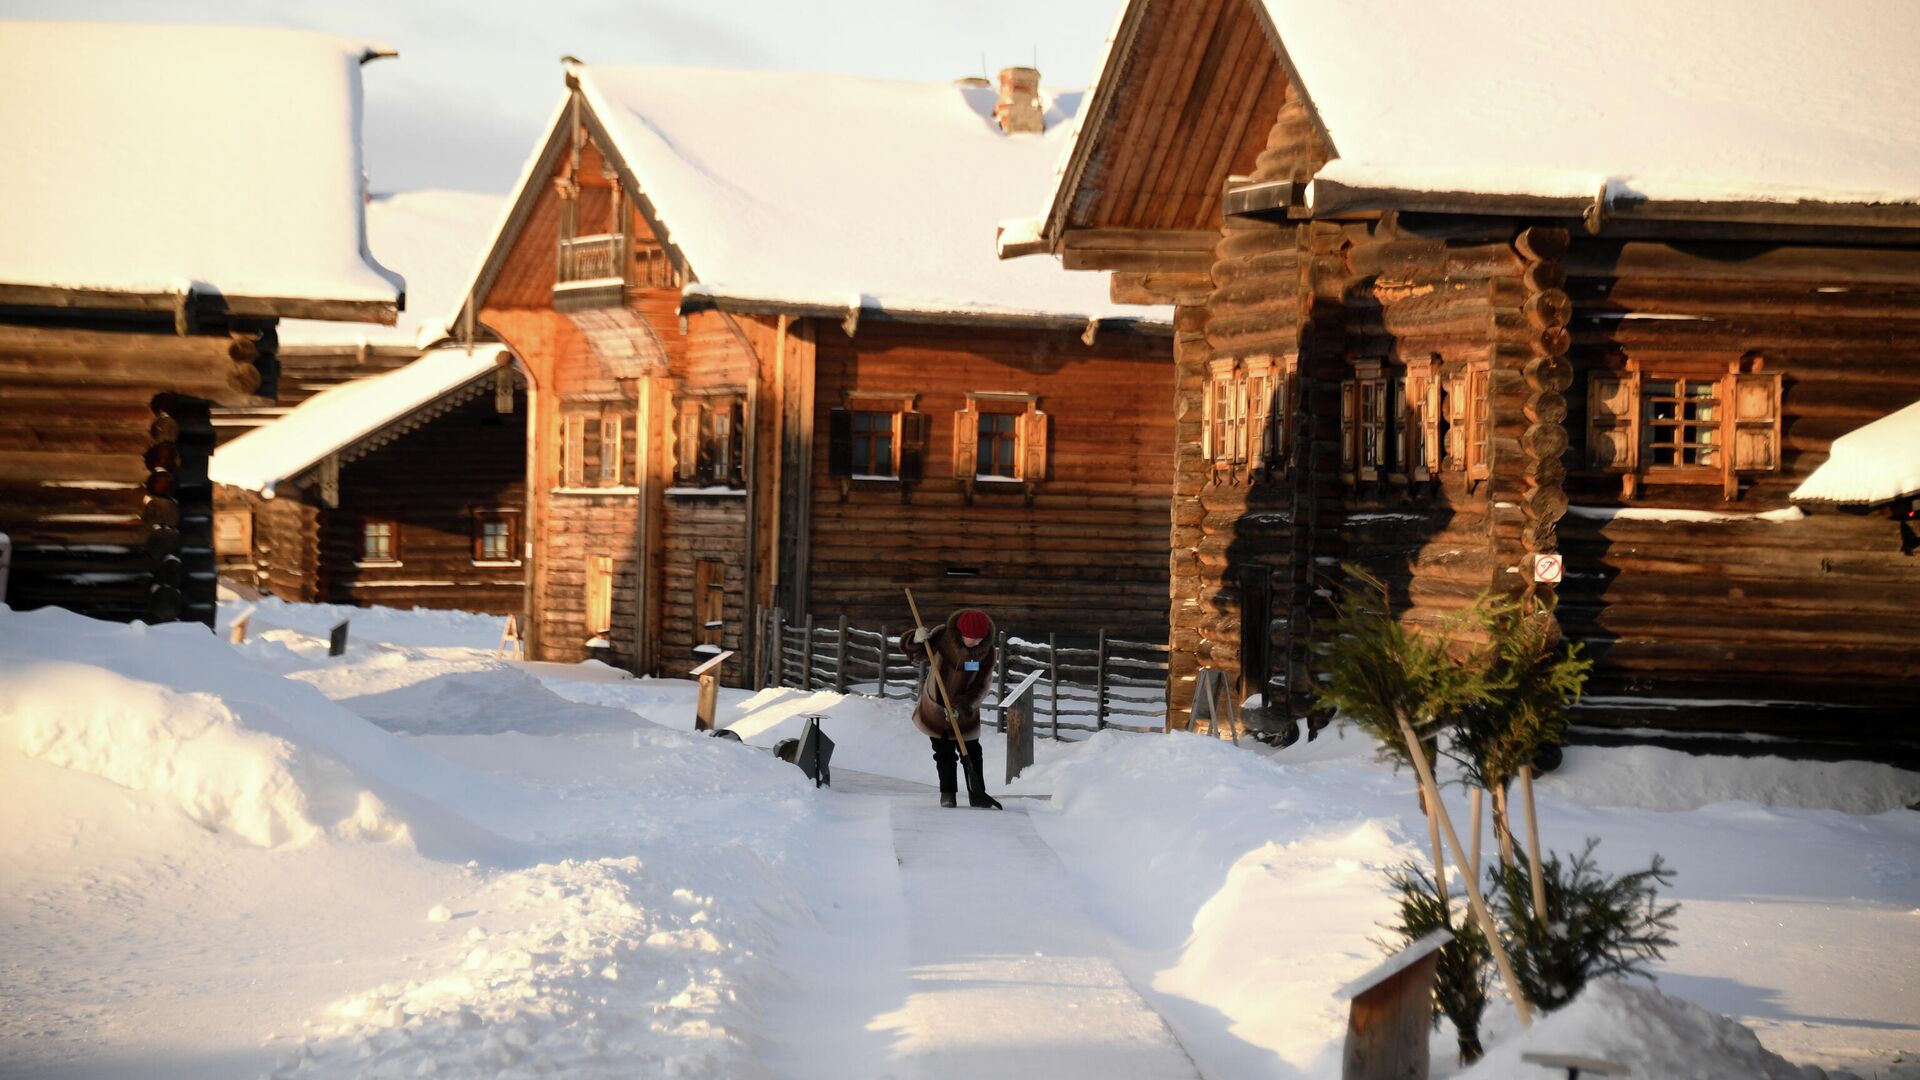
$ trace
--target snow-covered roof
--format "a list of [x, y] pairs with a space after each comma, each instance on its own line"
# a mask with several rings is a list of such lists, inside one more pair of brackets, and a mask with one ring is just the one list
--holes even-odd
[[210, 468], [213, 482], [271, 494], [277, 484], [301, 473], [323, 459], [448, 394], [489, 376], [505, 353], [502, 346], [483, 346], [472, 349], [454, 348], [435, 349], [398, 370], [333, 387], [309, 399], [276, 422], [249, 431], [216, 450]]
[[1828, 458], [1789, 496], [1793, 501], [1861, 505], [1875, 505], [1920, 494], [1920, 402], [1916, 402], [1834, 440]]
[[[1811, 223], [1914, 225], [1920, 218], [1920, 71], [1910, 58], [1920, 34], [1920, 6], [1901, 0], [1822, 4], [1793, 0], [1620, 0], [1597, 11], [1579, 0], [1481, 0], [1463, 5], [1416, 0], [1261, 0], [1257, 6], [1333, 155], [1303, 195], [1317, 209], [1460, 208], [1448, 196], [1486, 211], [1577, 214], [1604, 193], [1611, 214], [1736, 220], [1774, 216]], [[1047, 210], [1037, 218], [1011, 214], [1003, 243], [1008, 257], [1057, 245], [1084, 166], [1098, 154], [1100, 124], [1130, 63], [1148, 0], [1127, 0], [1115, 20], [1085, 109], [1060, 161]]]
[[460, 304], [475, 259], [481, 254], [498, 219], [503, 199], [500, 195], [444, 190], [422, 190], [375, 195], [365, 208], [369, 244], [377, 260], [406, 276], [408, 308], [393, 327], [312, 320], [283, 320], [278, 329], [280, 345], [390, 345], [425, 348], [446, 335], [446, 314]]
[[1335, 154], [1317, 178], [1363, 188], [1592, 199], [1599, 192], [1658, 201], [1920, 203], [1920, 67], [1912, 61], [1920, 39], [1920, 6], [1905, 0], [1858, 0], [1836, 5], [1792, 0], [1617, 0], [1600, 9], [1579, 0], [1485, 0], [1467, 5], [1414, 0], [1264, 0], [1264, 8]]
[[999, 262], [992, 241], [994, 224], [1032, 206], [1046, 191], [1082, 97], [1078, 92], [1044, 89], [1046, 131], [1038, 135], [1003, 135], [992, 118], [997, 91], [938, 83], [894, 82], [827, 74], [590, 67], [572, 67], [587, 101], [698, 279], [688, 292], [725, 300], [936, 316], [943, 314], [1096, 318], [1167, 323], [1171, 310], [1112, 304], [1104, 277], [1067, 272], [1053, 261]]
[[405, 286], [367, 254], [363, 238], [360, 63], [378, 51], [359, 41], [301, 31], [123, 24], [0, 22], [0, 144], [7, 156], [0, 180], [0, 285], [138, 295], [195, 293], [282, 301], [273, 311], [313, 311], [312, 303], [394, 305]]

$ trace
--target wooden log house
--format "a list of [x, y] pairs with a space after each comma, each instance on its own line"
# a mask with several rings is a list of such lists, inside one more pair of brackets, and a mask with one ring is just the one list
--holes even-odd
[[372, 249], [407, 277], [413, 310], [390, 327], [358, 327], [294, 320], [280, 326], [281, 396], [274, 407], [215, 409], [213, 417], [221, 442], [212, 465], [216, 487], [215, 546], [221, 576], [290, 601], [459, 609], [513, 615], [524, 614], [525, 384], [497, 345], [474, 351], [434, 349], [500, 211], [498, 196], [448, 191], [417, 191], [375, 197], [367, 205]]
[[1078, 96], [1042, 93], [1032, 70], [1010, 71], [1002, 85], [885, 83], [820, 75], [609, 69], [573, 64], [552, 126], [534, 150], [500, 234], [455, 325], [462, 333], [507, 345], [530, 376], [531, 655], [562, 661], [594, 656], [637, 671], [677, 673], [721, 648], [741, 650], [722, 674], [739, 684], [756, 658], [755, 612], [778, 606], [791, 618], [907, 626], [901, 585], [914, 585], [923, 607], [988, 606], [1004, 625], [1036, 631], [1164, 633], [1166, 487], [1171, 475], [1172, 424], [1162, 405], [1171, 372], [1164, 313], [1114, 306], [1098, 283], [1044, 264], [1001, 265], [979, 231], [1045, 189]]
[[[393, 322], [401, 305], [402, 281], [364, 254], [358, 122], [360, 64], [382, 53], [337, 38], [285, 31], [10, 22], [0, 29], [0, 137], [9, 161], [0, 178], [0, 436], [0, 529], [15, 545], [6, 603], [19, 610], [55, 604], [104, 619], [213, 622], [216, 591], [208, 462], [214, 443], [211, 407], [271, 402], [278, 373], [275, 331], [280, 318]], [[219, 122], [198, 111], [201, 102], [218, 102]]]
[[289, 601], [445, 609], [524, 615], [525, 383], [501, 346], [434, 349], [401, 369], [327, 389], [287, 415], [217, 449], [211, 471], [219, 496], [215, 541], [222, 575]]
[[[1342, 563], [1360, 564], [1386, 581], [1402, 618], [1429, 625], [1488, 589], [1539, 596], [1597, 666], [1577, 723], [1777, 734], [1911, 748], [1920, 676], [1920, 566], [1912, 557], [1913, 487], [1890, 481], [1841, 503], [1794, 498], [1840, 438], [1920, 398], [1920, 78], [1899, 53], [1920, 31], [1908, 9], [1773, 8], [1764, 19], [1715, 3], [1716, 17], [1651, 3], [1606, 13], [1568, 2], [1474, 8], [1394, 0], [1335, 5], [1295, 0], [1129, 0], [1120, 15], [1054, 200], [1042, 217], [1002, 228], [1002, 257], [1053, 251], [1071, 268], [1108, 271], [1115, 300], [1175, 305], [1178, 439], [1172, 543], [1172, 716], [1183, 716], [1198, 668], [1221, 668], [1287, 718], [1307, 714], [1314, 663], [1309, 646]], [[1561, 582], [1535, 577], [1540, 555], [1565, 561]]]

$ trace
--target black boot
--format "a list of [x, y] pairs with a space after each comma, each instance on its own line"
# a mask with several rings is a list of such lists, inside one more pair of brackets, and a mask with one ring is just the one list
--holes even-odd
[[980, 743], [978, 739], [968, 740], [968, 754], [965, 760], [970, 807], [1003, 810], [1002, 804], [986, 793], [984, 779], [984, 768]]
[[957, 745], [952, 739], [931, 738], [940, 794], [940, 806], [950, 808], [957, 806]]

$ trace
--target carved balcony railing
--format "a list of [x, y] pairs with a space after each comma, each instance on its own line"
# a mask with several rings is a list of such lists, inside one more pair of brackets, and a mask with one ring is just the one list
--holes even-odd
[[624, 236], [620, 234], [600, 234], [560, 240], [556, 284], [563, 285], [572, 283], [624, 278], [621, 254], [624, 244]]

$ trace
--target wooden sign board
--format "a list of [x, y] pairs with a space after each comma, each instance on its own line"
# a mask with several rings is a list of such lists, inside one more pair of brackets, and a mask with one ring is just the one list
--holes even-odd
[[507, 617], [500, 642], [496, 649], [496, 658], [503, 657], [509, 659], [525, 659], [525, 647], [524, 638], [516, 615], [511, 614]]
[[347, 649], [349, 620], [344, 620], [333, 628], [330, 634], [329, 656], [343, 656]]
[[816, 787], [831, 786], [830, 763], [835, 743], [821, 730], [819, 722], [823, 717], [815, 715], [807, 717], [796, 755], [796, 763], [809, 778], [814, 780]]
[[1538, 584], [1557, 584], [1562, 581], [1564, 573], [1564, 562], [1562, 556], [1556, 553], [1532, 554], [1532, 578]]
[[1633, 1073], [1630, 1066], [1606, 1060], [1567, 1054], [1532, 1052], [1524, 1052], [1520, 1055], [1523, 1062], [1550, 1068], [1567, 1069], [1569, 1080], [1579, 1080], [1584, 1076], [1604, 1077], [1629, 1076]]
[[1433, 985], [1439, 950], [1452, 940], [1451, 932], [1441, 929], [1420, 939], [1336, 992], [1336, 998], [1350, 1001], [1349, 1025], [1343, 1049], [1342, 1080], [1405, 1080], [1429, 1075], [1429, 1033], [1432, 1023]]
[[727, 650], [716, 654], [694, 668], [689, 673], [690, 677], [698, 678], [715, 669], [736, 654], [736, 650]]

